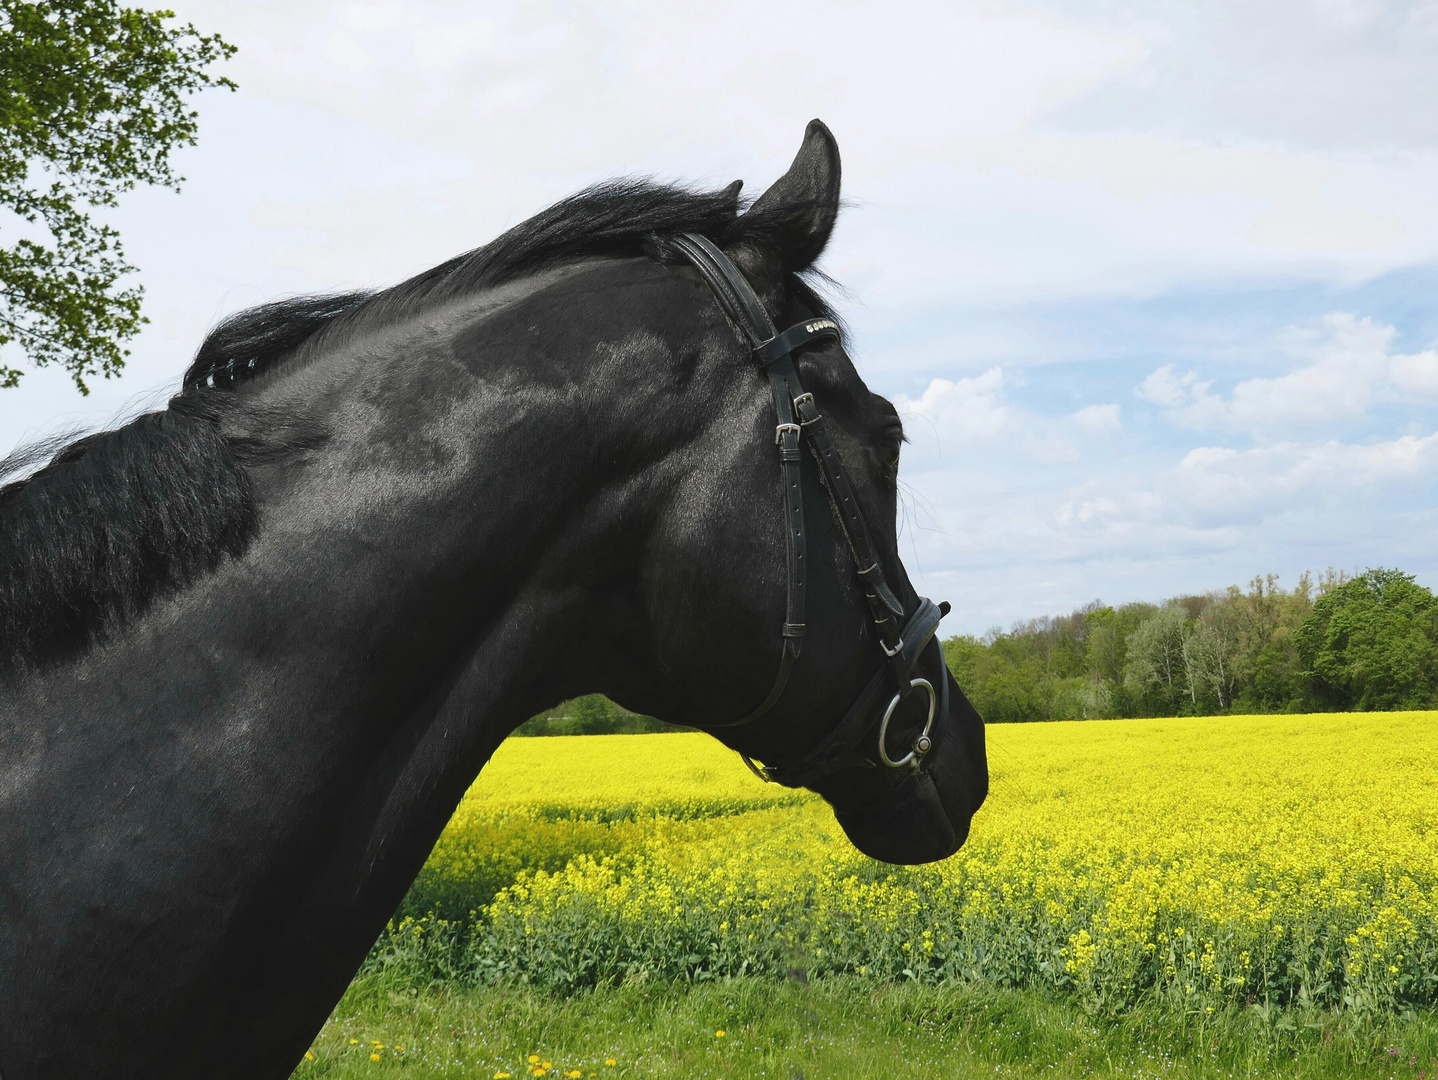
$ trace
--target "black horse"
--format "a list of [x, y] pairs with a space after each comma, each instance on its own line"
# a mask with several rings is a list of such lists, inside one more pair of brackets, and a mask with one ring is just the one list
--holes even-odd
[[[675, 251], [679, 236], [708, 238], [740, 267], [779, 326], [831, 315], [802, 277], [825, 246], [838, 209], [839, 157], [831, 135], [815, 121], [791, 170], [746, 211], [737, 185], [709, 194], [635, 181], [604, 184], [563, 201], [489, 244], [386, 291], [284, 301], [232, 317], [208, 337], [169, 408], [69, 445], [35, 474], [0, 491], [0, 1072], [6, 1078], [286, 1077], [326, 1018], [482, 765], [517, 723], [564, 698], [599, 691], [638, 711], [712, 731], [733, 748], [778, 766], [801, 759], [841, 718], [884, 662], [828, 479], [807, 456], [800, 471], [808, 510], [808, 636], [777, 705], [751, 723], [731, 725], [766, 697], [781, 650], [786, 596], [785, 506], [769, 383], [703, 277]], [[861, 850], [893, 863], [935, 860], [958, 850], [988, 785], [981, 723], [929, 644], [917, 664], [944, 693], [930, 753], [904, 768], [845, 766], [813, 782]], [[902, 428], [892, 405], [868, 391], [831, 334], [795, 354], [798, 373], [822, 411], [898, 604], [907, 615], [921, 606], [896, 555], [896, 475]]]

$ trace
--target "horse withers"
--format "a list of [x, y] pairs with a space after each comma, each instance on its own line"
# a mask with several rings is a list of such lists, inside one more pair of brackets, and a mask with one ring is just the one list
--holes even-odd
[[988, 788], [982, 724], [942, 664], [935, 607], [914, 594], [896, 552], [896, 472], [903, 429], [892, 405], [867, 390], [842, 349], [834, 316], [801, 276], [823, 251], [838, 211], [839, 159], [831, 134], [816, 120], [790, 170], [747, 209], [736, 186], [709, 193], [623, 180], [572, 196], [484, 246], [385, 291], [282, 301], [233, 316], [209, 335], [168, 408], [74, 443], [0, 494], [0, 1067], [3, 1078], [286, 1077], [332, 1009], [482, 765], [517, 723], [562, 699], [599, 691], [638, 711], [711, 731], [772, 779], [814, 787], [861, 850], [883, 861], [926, 862], [957, 851]]

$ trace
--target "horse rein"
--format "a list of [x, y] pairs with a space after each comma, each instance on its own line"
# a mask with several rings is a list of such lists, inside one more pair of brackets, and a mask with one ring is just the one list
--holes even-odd
[[[896, 688], [878, 724], [877, 757], [886, 767], [918, 769], [935, 742], [931, 734], [936, 713], [947, 715], [948, 680], [941, 675], [938, 690], [929, 680], [913, 676], [918, 661], [951, 606], [923, 598], [900, 627], [906, 612], [887, 583], [848, 476], [813, 397], [803, 389], [792, 357], [795, 351], [829, 339], [842, 346], [838, 325], [828, 318], [811, 318], [779, 333], [747, 279], [722, 250], [702, 235], [687, 233], [666, 239], [701, 275], [726, 315], [741, 329], [757, 362], [769, 377], [776, 418], [775, 443], [778, 448], [786, 500], [787, 593], [781, 659], [771, 690], [754, 710], [722, 727], [737, 727], [767, 714], [782, 697], [805, 636], [806, 536], [801, 477], [803, 439], [820, 468], [820, 478], [856, 567], [885, 661], [839, 722], [800, 759], [787, 765], [758, 765], [742, 752], [744, 762], [760, 779], [792, 787], [807, 786], [846, 767], [877, 767], [872, 757], [860, 751], [874, 725], [874, 708], [889, 678]], [[918, 688], [928, 695], [927, 721], [905, 754], [892, 759], [887, 748], [888, 727], [896, 708]]]

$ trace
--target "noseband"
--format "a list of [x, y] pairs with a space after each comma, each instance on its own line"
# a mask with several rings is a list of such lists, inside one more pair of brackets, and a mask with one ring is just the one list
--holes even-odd
[[[909, 616], [887, 583], [850, 481], [813, 397], [802, 388], [792, 354], [821, 340], [840, 341], [837, 323], [814, 317], [779, 333], [746, 278], [718, 247], [702, 235], [686, 234], [671, 238], [672, 246], [699, 271], [727, 316], [744, 332], [756, 360], [769, 377], [777, 421], [775, 432], [786, 498], [787, 594], [781, 660], [770, 692], [754, 710], [723, 727], [745, 725], [768, 713], [781, 697], [800, 652], [805, 631], [806, 535], [801, 481], [802, 439], [819, 465], [821, 481], [855, 563], [885, 661], [837, 724], [804, 755], [790, 764], [757, 766], [746, 754], [740, 756], [760, 779], [793, 787], [808, 786], [846, 767], [876, 767], [875, 756], [887, 767], [918, 769], [935, 742], [931, 734], [936, 713], [947, 714], [948, 680], [941, 671], [938, 691], [929, 680], [913, 676], [919, 657], [931, 640], [950, 605], [923, 598]], [[929, 697], [925, 725], [902, 756], [892, 758], [887, 747], [888, 726], [896, 709], [917, 688]], [[895, 690], [878, 723], [876, 756], [862, 749], [875, 725], [878, 700], [890, 684]]]

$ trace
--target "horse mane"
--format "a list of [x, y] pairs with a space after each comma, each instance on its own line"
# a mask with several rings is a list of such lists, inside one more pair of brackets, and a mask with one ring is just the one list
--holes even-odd
[[335, 326], [397, 319], [417, 310], [503, 284], [553, 266], [588, 258], [644, 255], [655, 237], [678, 232], [699, 232], [718, 240], [730, 240], [741, 209], [737, 185], [716, 191], [696, 191], [640, 179], [621, 179], [594, 185], [551, 206], [483, 246], [460, 255], [383, 291], [289, 298], [242, 311], [222, 322], [204, 341], [184, 377], [183, 387], [232, 386], [272, 368], [275, 363], [295, 355], [300, 346]]
[[[31, 475], [0, 488], [0, 672], [81, 653], [108, 626], [140, 614], [163, 592], [186, 585], [244, 550], [257, 529], [258, 517], [247, 466], [318, 446], [325, 434], [300, 414], [266, 411], [235, 392], [245, 383], [316, 346], [340, 330], [396, 320], [428, 307], [549, 268], [592, 257], [663, 256], [664, 236], [695, 231], [723, 245], [746, 241], [761, 245], [804, 207], [741, 216], [740, 184], [705, 192], [635, 178], [597, 184], [557, 203], [485, 244], [385, 290], [281, 299], [227, 317], [208, 334], [182, 378], [182, 388], [165, 410], [145, 414], [120, 427], [66, 442], [22, 449], [0, 463], [0, 480], [47, 456], [50, 461]], [[832, 314], [808, 285], [791, 274], [790, 285], [815, 312]], [[242, 436], [221, 432], [223, 418], [245, 413], [245, 429], [262, 434]]]

